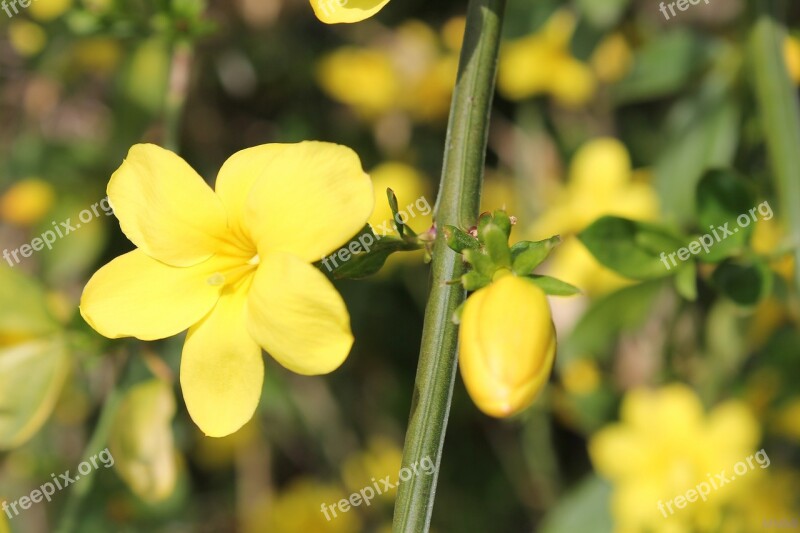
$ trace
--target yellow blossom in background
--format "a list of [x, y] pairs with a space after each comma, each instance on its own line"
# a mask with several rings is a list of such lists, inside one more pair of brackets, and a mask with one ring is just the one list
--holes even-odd
[[41, 52], [47, 42], [47, 35], [42, 27], [35, 23], [21, 19], [10, 21], [8, 30], [9, 40], [12, 47], [20, 56], [27, 57], [33, 56]]
[[[721, 523], [727, 504], [740, 495], [744, 497], [751, 494], [753, 484], [764, 470], [753, 457], [760, 438], [760, 429], [753, 414], [743, 402], [733, 400], [722, 403], [706, 414], [696, 393], [685, 385], [673, 384], [654, 390], [636, 389], [625, 394], [620, 411], [620, 421], [601, 429], [589, 441], [589, 452], [596, 471], [613, 483], [611, 509], [615, 524], [615, 531], [632, 532], [716, 531]], [[666, 504], [704, 482], [709, 483], [723, 471], [736, 478], [709, 490], [706, 500], [698, 499], [678, 509], [672, 502], [672, 514]], [[735, 476], [732, 471], [737, 463], [746, 461], [751, 456], [752, 468], [744, 475]]]
[[6, 513], [0, 513], [0, 533], [10, 533], [10, 531], [6, 517]]
[[594, 51], [589, 62], [598, 80], [607, 84], [617, 82], [626, 76], [630, 70], [633, 64], [633, 55], [629, 46], [624, 36], [619, 33], [612, 33], [603, 39]]
[[72, 7], [73, 0], [33, 0], [28, 9], [31, 17], [39, 21], [46, 22], [57, 18], [61, 16]]
[[308, 478], [300, 478], [280, 491], [274, 499], [263, 498], [254, 508], [247, 513], [243, 529], [247, 533], [352, 533], [362, 530], [358, 511], [351, 509], [345, 513], [338, 511], [335, 518], [329, 509], [329, 521], [321, 510], [321, 504], [334, 504], [349, 496], [340, 487], [330, 484], [324, 484]]
[[553, 14], [543, 27], [537, 33], [506, 43], [501, 50], [497, 84], [499, 93], [510, 100], [520, 100], [544, 94], [550, 95], [561, 105], [571, 108], [581, 107], [593, 97], [596, 87], [594, 75], [588, 66], [571, 55], [569, 47], [576, 23], [574, 15], [567, 10], [559, 10]]
[[602, 266], [574, 236], [603, 215], [613, 215], [638, 220], [652, 220], [657, 218], [659, 213], [657, 192], [650, 184], [649, 175], [641, 171], [633, 171], [628, 151], [621, 142], [612, 138], [598, 138], [587, 143], [578, 150], [571, 163], [568, 182], [548, 204], [548, 208], [539, 218], [530, 231], [533, 240], [543, 239], [556, 234], [561, 235], [565, 242], [554, 251], [551, 269], [559, 278], [580, 288], [591, 295], [598, 295], [615, 290], [631, 282]]
[[74, 47], [72, 51], [73, 60], [76, 66], [82, 70], [102, 74], [111, 74], [118, 65], [122, 55], [122, 51], [120, 47], [119, 41], [109, 38], [97, 37], [80, 40]]
[[531, 281], [509, 274], [470, 295], [464, 307], [459, 330], [459, 366], [464, 383], [473, 401], [487, 415], [500, 418], [515, 415], [530, 406], [549, 378], [556, 351], [556, 336], [548, 302], [544, 292]]
[[455, 35], [463, 25], [463, 18], [457, 17], [445, 23], [440, 36], [428, 25], [416, 20], [406, 21], [393, 31], [390, 38], [381, 39], [370, 46], [360, 47], [346, 46], [325, 55], [317, 65], [317, 80], [323, 91], [331, 98], [353, 108], [359, 115], [368, 120], [375, 120], [392, 113], [403, 113], [420, 122], [439, 121], [447, 116], [453, 87], [456, 79], [460, 41]]
[[221, 437], [236, 431], [251, 418], [260, 400], [264, 369], [261, 347], [282, 365], [299, 374], [311, 375], [329, 373], [344, 363], [353, 342], [347, 309], [339, 293], [322, 273], [311, 265], [341, 246], [364, 226], [373, 208], [373, 192], [369, 176], [363, 172], [358, 156], [347, 147], [323, 142], [304, 142], [296, 144], [267, 144], [236, 152], [221, 168], [213, 191], [181, 157], [154, 145], [135, 145], [109, 182], [108, 195], [123, 232], [139, 248], [117, 258], [94, 274], [83, 291], [80, 309], [82, 316], [97, 331], [108, 338], [135, 337], [144, 340], [163, 339], [189, 329], [181, 357], [180, 381], [187, 408], [194, 421], [209, 436]]
[[351, 47], [343, 47], [325, 56], [320, 62], [317, 68], [317, 76], [323, 88], [333, 99], [353, 107], [367, 119], [386, 112], [396, 104], [399, 81], [390, 57], [386, 52], [375, 49], [363, 49]]
[[[402, 466], [402, 449], [390, 439], [382, 437], [373, 437], [370, 441], [366, 450], [353, 454], [344, 461], [342, 468], [342, 477], [348, 490], [354, 493], [359, 491], [365, 487], [372, 486], [375, 480], [384, 479], [388, 474], [395, 480]], [[377, 499], [393, 503], [397, 488], [381, 492]]]
[[574, 359], [565, 366], [561, 373], [561, 381], [566, 391], [575, 395], [585, 395], [594, 392], [601, 383], [601, 378], [599, 370], [595, 361], [585, 357]]
[[390, 0], [310, 0], [311, 5], [316, 15], [320, 21], [329, 24], [359, 22], [371, 17], [381, 10]]
[[11, 223], [26, 226], [39, 222], [51, 209], [55, 201], [55, 193], [52, 186], [46, 181], [36, 178], [27, 178], [16, 183], [0, 197], [0, 218]]
[[787, 69], [791, 79], [795, 84], [800, 85], [800, 39], [794, 38], [796, 37], [787, 36], [783, 45], [783, 51]]

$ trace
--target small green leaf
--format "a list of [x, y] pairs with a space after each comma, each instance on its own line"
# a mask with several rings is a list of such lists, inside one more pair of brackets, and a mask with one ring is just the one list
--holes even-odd
[[683, 246], [683, 241], [675, 236], [665, 228], [652, 224], [611, 216], [606, 216], [599, 219], [579, 234], [579, 238], [592, 254], [605, 266], [629, 278], [643, 280], [662, 278], [676, 273], [667, 260], [667, 255]]
[[719, 291], [739, 305], [750, 307], [755, 305], [770, 293], [772, 287], [773, 275], [766, 263], [760, 258], [749, 260], [742, 260], [730, 259], [726, 260], [719, 265], [712, 275], [712, 282]]
[[401, 238], [403, 237], [405, 225], [402, 221], [401, 217], [399, 217], [399, 206], [397, 198], [394, 192], [391, 188], [387, 188], [386, 192], [390, 207], [393, 217], [393, 221], [396, 229]]
[[497, 268], [493, 261], [483, 251], [476, 249], [468, 249], [463, 252], [464, 258], [473, 268], [484, 276], [490, 279], [492, 278], [497, 269]]
[[461, 283], [467, 291], [474, 291], [484, 287], [490, 283], [491, 279], [483, 275], [476, 270], [472, 270], [461, 277]]
[[511, 268], [511, 253], [508, 244], [508, 237], [500, 226], [494, 223], [491, 223], [484, 227], [481, 238], [487, 254], [496, 266], [502, 268]]
[[534, 275], [530, 276], [524, 276], [524, 278], [529, 280], [535, 284], [545, 292], [546, 294], [554, 296], [572, 296], [581, 293], [580, 289], [568, 283], [552, 277], [543, 275]]
[[455, 226], [450, 225], [446, 225], [443, 230], [445, 239], [449, 247], [458, 253], [462, 253], [466, 249], [476, 249], [480, 247], [479, 241], [474, 237]]
[[547, 258], [556, 245], [560, 243], [560, 236], [555, 236], [548, 239], [534, 242], [530, 241], [521, 241], [516, 243], [511, 247], [512, 265], [512, 269], [516, 275], [528, 275]]
[[411, 239], [401, 239], [391, 236], [377, 236], [370, 225], [366, 225], [362, 231], [340, 248], [317, 264], [318, 268], [338, 279], [360, 279], [376, 273], [380, 270], [389, 256], [396, 252], [417, 250], [423, 248], [423, 244]]

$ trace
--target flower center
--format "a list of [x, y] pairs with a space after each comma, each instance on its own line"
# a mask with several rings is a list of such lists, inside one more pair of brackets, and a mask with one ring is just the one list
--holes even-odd
[[246, 263], [242, 264], [241, 259], [228, 267], [227, 266], [216, 272], [210, 275], [207, 279], [208, 284], [215, 287], [230, 286], [235, 285], [244, 279], [248, 277], [251, 273], [255, 271], [260, 263], [260, 257], [256, 254], [250, 259]]

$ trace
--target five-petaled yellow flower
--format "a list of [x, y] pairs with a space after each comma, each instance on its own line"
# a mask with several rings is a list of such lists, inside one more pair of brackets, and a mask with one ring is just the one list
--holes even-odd
[[352, 23], [361, 21], [371, 17], [381, 10], [390, 0], [310, 0], [311, 5], [315, 13], [319, 20], [327, 24], [346, 23]]
[[188, 329], [181, 360], [180, 379], [187, 408], [194, 421], [207, 435], [218, 437], [233, 433], [251, 418], [260, 398], [264, 372], [261, 347], [286, 368], [302, 375], [328, 374], [342, 364], [353, 343], [347, 309], [337, 290], [311, 263], [333, 252], [363, 227], [374, 208], [372, 185], [356, 154], [347, 147], [321, 142], [304, 142], [296, 144], [267, 144], [240, 151], [225, 161], [213, 191], [181, 157], [154, 145], [135, 145], [109, 182], [108, 195], [124, 233], [139, 248], [117, 258], [99, 270], [86, 285], [81, 301], [81, 314], [94, 329], [108, 338], [135, 337], [144, 340], [162, 339]]

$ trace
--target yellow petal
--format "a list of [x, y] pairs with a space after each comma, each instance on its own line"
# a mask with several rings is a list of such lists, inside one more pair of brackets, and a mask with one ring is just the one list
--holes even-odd
[[371, 17], [381, 10], [390, 0], [310, 0], [311, 5], [315, 13], [319, 20], [327, 24], [344, 23], [351, 23], [358, 22]]
[[122, 230], [129, 239], [148, 255], [173, 266], [191, 266], [207, 259], [222, 246], [219, 240], [226, 232], [226, 218], [224, 209], [219, 199], [198, 174], [182, 159], [174, 153], [154, 145], [140, 144], [131, 148], [125, 161], [112, 176], [108, 186], [109, 199], [119, 220]]
[[207, 435], [213, 437], [223, 437], [235, 432], [251, 419], [260, 399], [263, 384], [264, 368], [261, 350], [245, 328], [245, 305], [247, 294], [246, 284], [237, 290], [225, 291], [212, 312], [200, 323], [190, 329], [183, 350], [180, 373], [181, 387], [189, 414], [201, 430]]
[[154, 340], [172, 336], [188, 328], [202, 319], [214, 305], [219, 297], [219, 287], [210, 285], [207, 280], [217, 269], [214, 259], [192, 267], [172, 267], [150, 258], [142, 251], [136, 250], [116, 258], [93, 275], [84, 289], [81, 300], [80, 310], [83, 317], [96, 331], [109, 338], [134, 337], [144, 340]]
[[348, 355], [353, 342], [349, 321], [349, 315], [341, 296], [321, 272], [292, 255], [275, 253], [263, 257], [251, 288], [247, 308], [247, 321], [250, 333], [266, 351], [285, 367], [299, 374], [312, 375], [329, 373], [339, 367]]
[[246, 223], [262, 257], [274, 251], [291, 253], [309, 262], [318, 261], [351, 238], [364, 226], [372, 211], [374, 204], [372, 185], [368, 175], [363, 172], [358, 156], [350, 148], [330, 143], [308, 141], [296, 144], [275, 145], [277, 152], [264, 169], [262, 177], [256, 181], [247, 201]]

